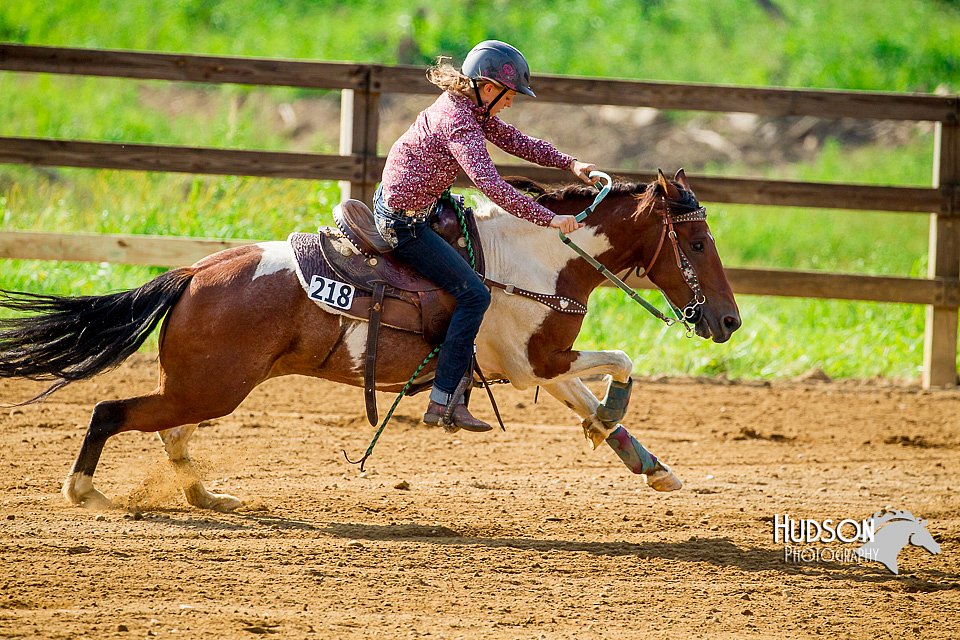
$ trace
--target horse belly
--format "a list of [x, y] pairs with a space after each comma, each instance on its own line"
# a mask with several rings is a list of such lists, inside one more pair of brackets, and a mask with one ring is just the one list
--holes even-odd
[[528, 357], [528, 346], [531, 338], [545, 321], [550, 313], [548, 308], [536, 302], [517, 296], [513, 296], [494, 290], [491, 305], [484, 317], [477, 339], [477, 357], [479, 365], [487, 376], [507, 378], [518, 388], [525, 388], [531, 384], [534, 378], [533, 369]]

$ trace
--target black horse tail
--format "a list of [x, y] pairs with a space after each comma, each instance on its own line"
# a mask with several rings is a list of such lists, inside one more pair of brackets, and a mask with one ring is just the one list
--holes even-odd
[[65, 297], [0, 290], [0, 308], [36, 315], [0, 318], [0, 378], [20, 377], [40, 381], [55, 380], [54, 384], [34, 398], [20, 404], [25, 405], [42, 399], [74, 381], [86, 379], [118, 366], [141, 346], [163, 317], [178, 301], [193, 277], [195, 269], [182, 268], [169, 271], [136, 289], [100, 296]]

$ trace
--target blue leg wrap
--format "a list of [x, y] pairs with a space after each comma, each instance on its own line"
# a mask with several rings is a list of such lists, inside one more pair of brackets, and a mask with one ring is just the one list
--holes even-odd
[[616, 423], [623, 419], [626, 413], [630, 398], [633, 382], [631, 377], [626, 383], [611, 380], [608, 386], [607, 393], [596, 412], [597, 417], [603, 422], [608, 423]]
[[619, 425], [606, 439], [607, 444], [614, 450], [626, 466], [635, 474], [644, 474], [652, 472], [657, 464], [657, 458], [640, 444], [622, 425]]

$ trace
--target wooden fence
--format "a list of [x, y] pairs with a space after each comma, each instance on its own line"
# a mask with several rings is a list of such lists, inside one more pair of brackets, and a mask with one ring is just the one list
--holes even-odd
[[[934, 177], [929, 188], [696, 177], [697, 194], [703, 201], [748, 204], [898, 212], [928, 215], [930, 221], [928, 277], [923, 279], [763, 269], [728, 269], [734, 291], [749, 294], [926, 304], [923, 387], [956, 385], [957, 332], [960, 303], [960, 97], [888, 93], [754, 88], [537, 76], [538, 99], [549, 102], [654, 107], [664, 109], [741, 112], [772, 116], [846, 117], [935, 122]], [[352, 196], [369, 201], [385, 160], [377, 155], [379, 98], [384, 93], [435, 93], [436, 89], [426, 82], [422, 68], [344, 63], [329, 63], [76, 49], [0, 44], [0, 70], [212, 83], [283, 86], [342, 90], [339, 155], [289, 153], [5, 137], [0, 137], [0, 163], [338, 180]], [[73, 260], [173, 266], [191, 262], [218, 249], [248, 242], [118, 235], [0, 232], [0, 258]], [[563, 177], [558, 171], [529, 166], [501, 165], [501, 172], [549, 181]], [[628, 178], [649, 181], [653, 174], [611, 170]], [[633, 281], [633, 286], [650, 286], [644, 281]], [[457, 184], [468, 185], [462, 173]]]

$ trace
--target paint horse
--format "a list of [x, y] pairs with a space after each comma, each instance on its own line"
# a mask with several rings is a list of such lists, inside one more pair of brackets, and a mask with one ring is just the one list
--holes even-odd
[[[0, 320], [0, 376], [55, 381], [31, 403], [73, 381], [85, 379], [116, 366], [137, 349], [162, 319], [159, 341], [159, 383], [155, 390], [137, 397], [99, 402], [94, 408], [78, 457], [63, 486], [62, 494], [71, 504], [109, 505], [109, 500], [94, 487], [93, 476], [107, 439], [125, 431], [158, 432], [190, 505], [226, 511], [242, 505], [237, 497], [207, 492], [189, 457], [187, 445], [199, 422], [229, 415], [260, 382], [292, 373], [363, 386], [367, 323], [305, 296], [290, 242], [274, 241], [232, 248], [209, 256], [189, 267], [171, 270], [136, 289], [102, 296], [66, 297], [4, 292], [0, 305], [26, 315]], [[561, 242], [555, 231], [525, 222], [491, 205], [476, 215], [487, 277], [507, 287], [492, 287], [492, 301], [477, 340], [477, 362], [488, 377], [507, 379], [520, 390], [539, 385], [577, 414], [594, 448], [606, 439], [635, 473], [644, 473], [647, 483], [660, 491], [680, 488], [680, 481], [618, 424], [626, 409], [632, 362], [623, 351], [581, 351], [572, 349], [584, 317], [544, 303], [536, 296], [510, 295], [515, 288], [583, 306], [604, 277]], [[641, 267], [676, 308], [686, 309], [693, 329], [701, 337], [724, 343], [740, 325], [739, 313], [703, 213], [674, 226], [687, 212], [702, 211], [681, 170], [672, 182], [661, 175], [651, 184], [619, 183], [570, 238], [614, 273]], [[380, 329], [375, 389], [399, 392], [433, 347], [420, 333], [384, 326]], [[596, 192], [586, 185], [550, 190], [524, 182], [541, 203], [557, 213], [574, 214], [585, 208]], [[616, 402], [599, 402], [580, 378], [607, 373]], [[430, 385], [432, 362], [416, 380], [421, 388]], [[691, 292], [691, 274], [700, 292]]]

